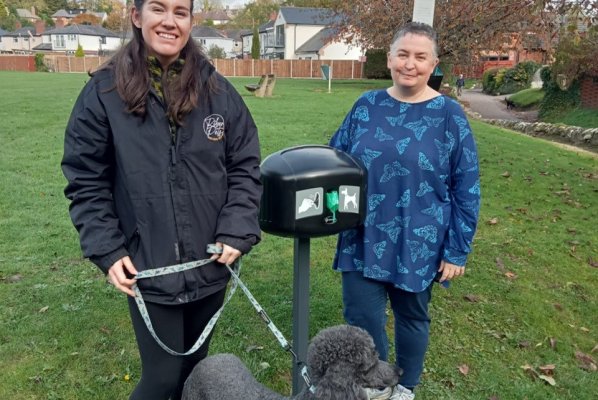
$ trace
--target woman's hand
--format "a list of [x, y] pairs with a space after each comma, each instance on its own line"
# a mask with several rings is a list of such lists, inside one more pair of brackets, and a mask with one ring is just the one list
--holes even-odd
[[458, 266], [447, 262], [442, 259], [439, 270], [443, 274], [439, 280], [440, 284], [445, 281], [449, 281], [456, 277], [464, 275], [465, 270], [465, 266]]
[[216, 246], [221, 247], [223, 250], [221, 254], [214, 254], [210, 259], [215, 260], [220, 263], [228, 265], [232, 265], [235, 261], [235, 260], [241, 256], [241, 252], [234, 248], [220, 242], [216, 242]]
[[126, 256], [114, 263], [108, 271], [108, 281], [112, 284], [119, 290], [128, 295], [135, 297], [135, 292], [130, 288], [136, 283], [136, 279], [128, 279], [127, 274], [135, 276], [138, 272], [132, 263], [129, 256]]

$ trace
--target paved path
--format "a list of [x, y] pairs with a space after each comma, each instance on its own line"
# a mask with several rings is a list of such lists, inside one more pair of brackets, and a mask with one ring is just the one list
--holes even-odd
[[499, 119], [519, 121], [529, 122], [533, 122], [537, 120], [537, 111], [521, 111], [507, 110], [506, 105], [504, 101], [505, 95], [497, 96], [491, 96], [483, 93], [481, 89], [465, 89], [459, 99], [469, 103], [469, 107], [472, 111], [477, 113], [486, 119]]

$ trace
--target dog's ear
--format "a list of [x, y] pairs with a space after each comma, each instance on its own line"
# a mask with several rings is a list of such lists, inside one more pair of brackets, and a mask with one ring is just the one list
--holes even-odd
[[364, 389], [357, 384], [353, 378], [353, 373], [349, 372], [351, 369], [341, 365], [330, 366], [326, 371], [323, 377], [316, 383], [315, 399], [338, 400], [368, 400], [368, 396]]

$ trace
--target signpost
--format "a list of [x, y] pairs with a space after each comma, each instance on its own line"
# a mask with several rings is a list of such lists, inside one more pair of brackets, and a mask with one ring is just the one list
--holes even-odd
[[415, 22], [421, 22], [433, 26], [434, 12], [435, 4], [435, 0], [414, 0], [413, 18], [411, 19]]

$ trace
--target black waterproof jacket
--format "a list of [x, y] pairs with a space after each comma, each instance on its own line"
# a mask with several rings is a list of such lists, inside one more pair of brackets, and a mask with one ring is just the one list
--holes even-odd
[[[113, 72], [105, 69], [96, 73], [85, 86], [75, 104], [66, 131], [62, 169], [68, 183], [64, 194], [71, 200], [70, 215], [79, 233], [82, 250], [104, 273], [120, 258], [129, 255], [138, 271], [206, 258], [206, 244], [219, 241], [246, 253], [260, 240], [258, 209], [261, 190], [259, 171], [260, 156], [257, 129], [247, 108], [236, 90], [206, 62], [200, 71], [203, 81], [215, 73], [217, 89], [193, 111], [185, 117], [183, 126], [178, 127], [173, 145], [165, 106], [152, 88], [148, 96], [145, 118], [130, 114], [115, 88]], [[137, 281], [145, 300], [167, 304], [184, 303], [202, 298], [224, 288], [230, 277], [225, 267], [215, 263], [188, 271]]]

